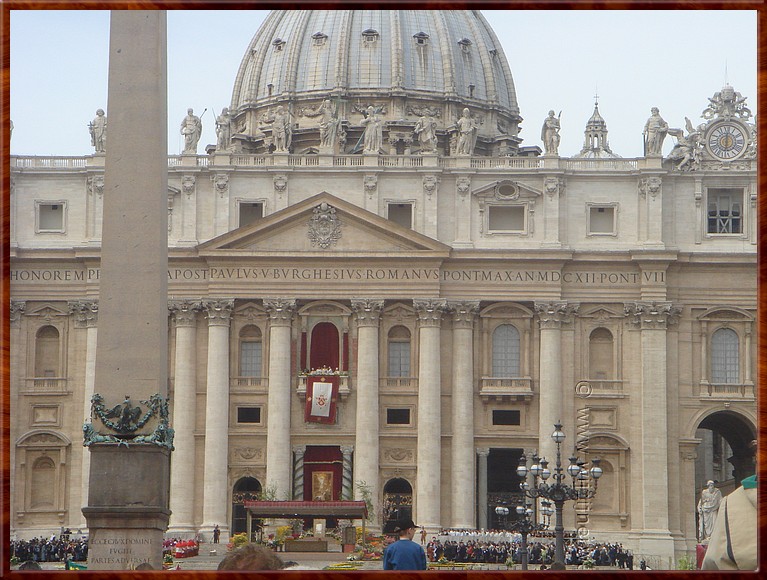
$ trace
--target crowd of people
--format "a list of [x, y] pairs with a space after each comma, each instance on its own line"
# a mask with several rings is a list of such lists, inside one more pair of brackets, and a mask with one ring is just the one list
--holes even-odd
[[11, 555], [16, 557], [21, 562], [29, 561], [38, 562], [65, 562], [69, 561], [82, 562], [87, 561], [88, 548], [87, 539], [71, 539], [68, 534], [63, 534], [58, 537], [54, 535], [49, 538], [41, 537], [28, 540], [15, 540], [11, 542]]
[[[492, 564], [521, 563], [522, 535], [513, 532], [485, 530], [471, 532], [452, 530], [443, 530], [438, 536], [434, 536], [425, 546], [427, 558], [430, 562], [446, 561], [460, 563], [487, 563]], [[634, 568], [634, 558], [632, 552], [626, 549], [621, 544], [565, 539], [565, 565], [580, 566], [587, 562], [595, 566], [610, 566], [629, 570]], [[541, 539], [531, 538], [527, 541], [528, 564], [551, 564], [554, 559], [554, 542], [552, 538]]]

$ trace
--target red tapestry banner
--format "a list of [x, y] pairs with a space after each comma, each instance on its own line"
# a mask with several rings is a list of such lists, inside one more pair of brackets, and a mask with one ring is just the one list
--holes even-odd
[[305, 422], [314, 422], [318, 423], [331, 424], [335, 423], [336, 413], [336, 404], [338, 396], [339, 381], [339, 377], [334, 375], [326, 376], [314, 376], [308, 375], [307, 380], [305, 415]]

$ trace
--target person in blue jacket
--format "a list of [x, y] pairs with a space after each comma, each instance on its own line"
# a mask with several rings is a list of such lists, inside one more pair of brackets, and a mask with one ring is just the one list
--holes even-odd
[[394, 531], [399, 533], [399, 539], [387, 547], [384, 553], [384, 570], [427, 570], [426, 556], [422, 547], [413, 540], [417, 527], [411, 519], [398, 521]]

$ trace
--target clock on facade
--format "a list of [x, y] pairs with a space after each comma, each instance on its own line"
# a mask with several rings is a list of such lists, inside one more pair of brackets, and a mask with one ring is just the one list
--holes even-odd
[[713, 124], [710, 128], [705, 140], [705, 144], [708, 151], [714, 158], [721, 160], [732, 160], [739, 157], [745, 152], [749, 138], [747, 129], [737, 122], [729, 121], [724, 121]]

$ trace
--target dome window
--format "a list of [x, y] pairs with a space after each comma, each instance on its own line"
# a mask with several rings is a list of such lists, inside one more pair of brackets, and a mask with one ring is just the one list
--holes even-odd
[[415, 43], [420, 46], [425, 46], [429, 44], [429, 35], [423, 31], [417, 33], [413, 36]]
[[369, 45], [373, 44], [377, 42], [379, 38], [379, 32], [374, 29], [367, 29], [362, 32], [363, 42], [365, 45]]
[[458, 41], [458, 43], [460, 47], [463, 52], [467, 53], [470, 51], [472, 43], [468, 38], [462, 38], [462, 39]]
[[276, 38], [272, 43], [273, 47], [276, 52], [280, 52], [284, 48], [285, 42], [285, 41], [280, 38]]
[[317, 32], [312, 35], [313, 45], [316, 46], [321, 46], [325, 45], [326, 41], [327, 41], [328, 37], [327, 35], [321, 32]]

